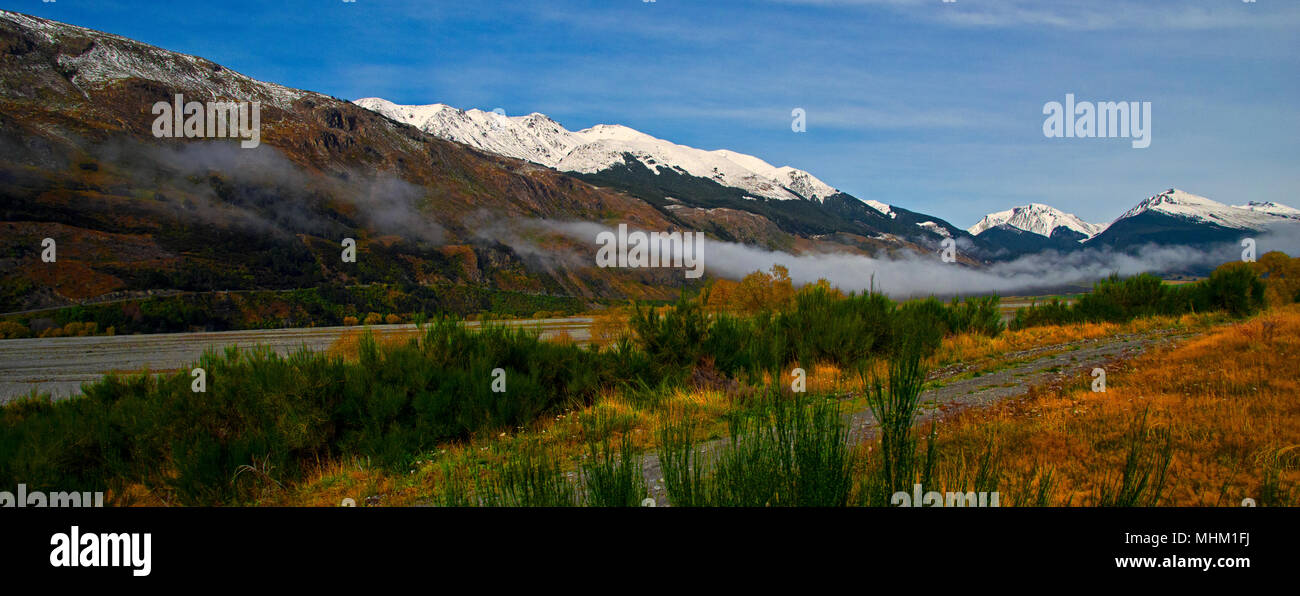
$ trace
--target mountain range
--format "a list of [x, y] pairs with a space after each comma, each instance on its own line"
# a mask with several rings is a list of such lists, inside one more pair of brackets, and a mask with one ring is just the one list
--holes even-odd
[[[531, 161], [551, 168], [631, 188], [642, 186], [669, 187], [643, 174], [668, 180], [681, 189], [681, 179], [693, 180], [697, 193], [683, 192], [681, 199], [665, 193], [650, 193], [660, 200], [689, 202], [714, 193], [698, 191], [712, 184], [731, 190], [733, 195], [758, 203], [770, 201], [837, 203], [841, 210], [860, 203], [891, 219], [898, 218], [899, 208], [878, 201], [851, 197], [805, 171], [790, 167], [775, 167], [759, 158], [727, 150], [708, 151], [676, 144], [621, 125], [600, 125], [574, 132], [539, 112], [516, 117], [473, 109], [463, 110], [442, 104], [400, 105], [377, 97], [355, 100], [356, 104], [417, 128], [438, 137], [462, 143], [484, 151]], [[1243, 230], [1259, 231], [1275, 223], [1300, 219], [1300, 210], [1272, 202], [1230, 206], [1174, 188], [1146, 199], [1109, 224], [1090, 223], [1045, 204], [1034, 203], [987, 215], [965, 231], [972, 239], [972, 254], [986, 260], [1006, 259], [1045, 250], [1069, 251], [1088, 246], [1133, 247], [1153, 242], [1170, 244], [1230, 241]], [[909, 212], [908, 228], [893, 227], [887, 232], [928, 245], [938, 238], [965, 236], [939, 218]], [[879, 228], [881, 222], [853, 212], [850, 218]]]
[[1265, 231], [1279, 224], [1300, 223], [1300, 210], [1274, 202], [1250, 202], [1244, 205], [1227, 205], [1174, 187], [1146, 199], [1108, 224], [1094, 224], [1046, 205], [1033, 204], [987, 215], [967, 231], [978, 239], [1023, 253], [1051, 248], [1060, 249], [1095, 246], [1131, 248], [1148, 244], [1197, 245], [1220, 242], [1235, 242], [1245, 233]]
[[[257, 80], [206, 60], [102, 32], [0, 10], [0, 229], [0, 312], [63, 305], [110, 296], [137, 296], [159, 291], [281, 290], [326, 285], [449, 283], [582, 298], [669, 297], [681, 286], [680, 274], [668, 271], [594, 268], [591, 244], [563, 227], [572, 222], [703, 232], [712, 239], [797, 254], [846, 253], [882, 258], [935, 251], [946, 237], [959, 241], [961, 263], [973, 267], [1047, 248], [1064, 250], [1093, 245], [1132, 247], [1146, 242], [1185, 243], [1220, 241], [1245, 229], [1297, 219], [1296, 209], [1268, 202], [1231, 208], [1175, 189], [1152, 197], [1104, 228], [1038, 204], [990, 215], [967, 231], [940, 218], [844, 192], [801, 169], [775, 166], [742, 152], [689, 148], [616, 124], [571, 131], [541, 113], [515, 117], [442, 105], [404, 106], [373, 97], [353, 102]], [[156, 138], [150, 107], [178, 96], [199, 101], [261, 101], [261, 146], [242, 150], [234, 139]], [[355, 237], [362, 257], [353, 268], [338, 263], [339, 241]], [[42, 238], [57, 239], [60, 259], [48, 264], [39, 258]]]

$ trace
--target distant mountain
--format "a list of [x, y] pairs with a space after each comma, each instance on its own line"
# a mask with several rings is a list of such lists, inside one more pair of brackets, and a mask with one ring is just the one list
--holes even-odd
[[1300, 209], [1272, 202], [1252, 202], [1245, 205], [1231, 206], [1177, 189], [1169, 189], [1142, 201], [1109, 224], [1093, 224], [1049, 206], [1035, 203], [987, 215], [967, 230], [987, 252], [988, 258], [1002, 260], [1046, 250], [1066, 252], [1088, 247], [1105, 247], [1127, 249], [1151, 244], [1182, 245], [1194, 246], [1218, 243], [1236, 243], [1243, 233], [1263, 231], [1279, 223], [1300, 222]]
[[995, 260], [1006, 260], [1029, 254], [1039, 253], [1048, 250], [1067, 252], [1080, 249], [1083, 235], [1063, 226], [1056, 228], [1050, 236], [1045, 236], [1007, 224], [999, 224], [981, 232], [976, 238], [986, 250], [990, 251], [988, 258]]
[[1300, 211], [1286, 206], [1273, 203], [1252, 203], [1246, 206], [1230, 206], [1193, 194], [1178, 189], [1172, 188], [1145, 200], [1118, 218], [1116, 222], [1150, 212], [1178, 217], [1197, 223], [1203, 223], [1244, 230], [1256, 230], [1284, 219], [1300, 219]]
[[1078, 249], [1081, 243], [1103, 230], [1106, 226], [1086, 222], [1076, 216], [1044, 204], [1032, 203], [987, 215], [967, 230], [977, 240], [992, 260], [1004, 260], [1047, 250], [1068, 251]]
[[580, 131], [570, 131], [540, 112], [514, 117], [474, 109], [462, 110], [442, 104], [418, 105], [399, 105], [380, 98], [363, 98], [354, 103], [442, 138], [466, 144], [484, 151], [530, 161], [567, 172], [594, 173], [623, 165], [627, 155], [653, 171], [668, 169], [684, 174], [714, 181], [721, 185], [741, 189], [756, 197], [780, 200], [810, 200], [819, 202], [840, 192], [805, 171], [790, 167], [776, 167], [756, 157], [726, 150], [707, 151], [669, 142], [624, 126], [600, 124]]
[[1238, 209], [1244, 209], [1292, 219], [1300, 219], [1300, 209], [1298, 209], [1272, 202], [1258, 202], [1252, 201], [1244, 205], [1233, 206]]
[[987, 215], [967, 230], [970, 234], [978, 236], [986, 230], [999, 226], [1004, 225], [1047, 238], [1051, 237], [1055, 231], [1061, 228], [1078, 233], [1084, 239], [1090, 238], [1105, 229], [1104, 225], [1086, 222], [1074, 215], [1059, 210], [1045, 204], [1031, 203], [1030, 204]]
[[1300, 210], [1275, 203], [1252, 203], [1241, 206], [1232, 206], [1177, 189], [1172, 188], [1146, 199], [1116, 219], [1102, 232], [1085, 242], [1089, 246], [1107, 246], [1115, 248], [1126, 248], [1148, 244], [1183, 245], [1197, 245], [1238, 241], [1244, 232], [1260, 232], [1278, 224], [1300, 221]]

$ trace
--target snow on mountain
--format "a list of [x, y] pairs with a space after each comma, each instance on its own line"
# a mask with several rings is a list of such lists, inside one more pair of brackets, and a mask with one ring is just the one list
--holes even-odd
[[380, 98], [363, 98], [353, 103], [442, 138], [469, 145], [488, 152], [534, 162], [563, 171], [595, 173], [623, 163], [626, 153], [656, 173], [662, 167], [713, 180], [725, 186], [739, 188], [759, 197], [782, 200], [806, 199], [820, 201], [840, 192], [807, 172], [790, 167], [776, 167], [756, 157], [727, 150], [708, 151], [677, 144], [619, 125], [598, 125], [579, 131], [570, 131], [548, 117], [538, 113], [514, 117], [474, 109], [462, 110], [442, 104], [415, 106], [399, 105]]
[[924, 221], [916, 224], [917, 226], [937, 234], [946, 238], [950, 238], [951, 234], [944, 228], [935, 222], [931, 221]]
[[1003, 224], [1049, 238], [1053, 231], [1059, 227], [1065, 227], [1070, 230], [1083, 234], [1086, 240], [1104, 230], [1106, 225], [1085, 222], [1073, 214], [1066, 213], [1045, 204], [1029, 203], [1031, 204], [987, 215], [966, 231], [973, 235], [977, 235], [986, 230]]
[[185, 100], [234, 99], [260, 102], [287, 110], [299, 99], [305, 96], [325, 97], [318, 94], [258, 80], [224, 68], [206, 59], [163, 49], [120, 36], [9, 11], [0, 11], [0, 19], [8, 20], [54, 44], [69, 39], [89, 41], [85, 44], [86, 50], [77, 55], [61, 54], [57, 58], [60, 69], [72, 73], [71, 82], [80, 88], [94, 87], [128, 79], [142, 79], [169, 83], [179, 88], [196, 89], [205, 96], [189, 97]]
[[1300, 209], [1295, 208], [1273, 202], [1260, 202], [1252, 201], [1244, 205], [1235, 205], [1234, 208], [1241, 209], [1245, 209], [1291, 219], [1300, 219]]
[[892, 207], [890, 205], [877, 201], [868, 199], [862, 201], [870, 207], [892, 219], [897, 218], [897, 213], [893, 211]]
[[1119, 217], [1116, 221], [1132, 217], [1150, 211], [1230, 228], [1254, 230], [1289, 219], [1300, 219], [1300, 211], [1287, 206], [1274, 203], [1253, 203], [1243, 206], [1231, 206], [1180, 190], [1172, 188], [1145, 200]]

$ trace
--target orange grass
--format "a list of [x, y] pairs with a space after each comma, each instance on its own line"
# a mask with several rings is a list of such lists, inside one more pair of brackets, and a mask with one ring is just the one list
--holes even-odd
[[1259, 499], [1270, 460], [1274, 463], [1284, 485], [1295, 486], [1300, 479], [1300, 326], [1300, 307], [1293, 305], [1236, 325], [1226, 326], [1172, 348], [1151, 353], [1107, 369], [1107, 387], [1104, 393], [1090, 391], [1090, 379], [1076, 379], [1064, 388], [1036, 388], [1025, 397], [985, 409], [966, 411], [941, 424], [940, 452], [975, 451], [994, 433], [1004, 449], [1004, 464], [1010, 477], [1029, 474], [1035, 465], [1054, 468], [1058, 487], [1054, 504], [1088, 505], [1104, 483], [1116, 481], [1127, 453], [1123, 438], [1137, 416], [1148, 409], [1151, 427], [1167, 427], [1173, 435], [1173, 457], [1161, 505], [1194, 506], [1238, 506], [1246, 498]]
[[346, 329], [326, 350], [327, 354], [354, 361], [358, 358], [360, 342], [366, 333], [370, 333], [378, 346], [385, 347], [392, 347], [402, 345], [419, 337], [419, 329], [375, 329], [364, 327]]

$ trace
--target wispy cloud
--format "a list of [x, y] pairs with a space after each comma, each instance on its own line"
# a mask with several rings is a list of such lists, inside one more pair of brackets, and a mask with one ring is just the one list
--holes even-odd
[[[769, 269], [774, 263], [785, 266], [796, 284], [813, 283], [823, 278], [843, 290], [862, 291], [872, 286], [898, 298], [934, 295], [966, 295], [983, 294], [1020, 295], [1090, 284], [1113, 273], [1129, 276], [1147, 272], [1170, 272], [1208, 269], [1240, 257], [1240, 247], [1230, 243], [1202, 248], [1174, 247], [1150, 245], [1131, 251], [1116, 251], [1103, 248], [1093, 248], [1061, 254], [1049, 251], [978, 269], [942, 261], [937, 254], [902, 253], [888, 258], [876, 258], [845, 252], [791, 254], [725, 241], [706, 240], [700, 253], [707, 275], [738, 280], [751, 272]], [[613, 230], [607, 226], [586, 222], [557, 222], [533, 220], [518, 225], [548, 230], [588, 244], [594, 254], [598, 232]], [[1300, 248], [1300, 227], [1286, 226], [1256, 237], [1262, 251], [1281, 250], [1290, 254]], [[570, 254], [568, 265], [575, 264]]]
[[1217, 0], [1062, 0], [1047, 2], [1039, 0], [957, 0], [953, 3], [934, 0], [767, 0], [772, 3], [818, 7], [885, 9], [906, 18], [941, 23], [958, 27], [1002, 28], [1023, 27], [1047, 27], [1077, 30], [1179, 30], [1183, 31], [1246, 28], [1287, 28], [1300, 24], [1300, 9], [1295, 2], [1242, 2]]

